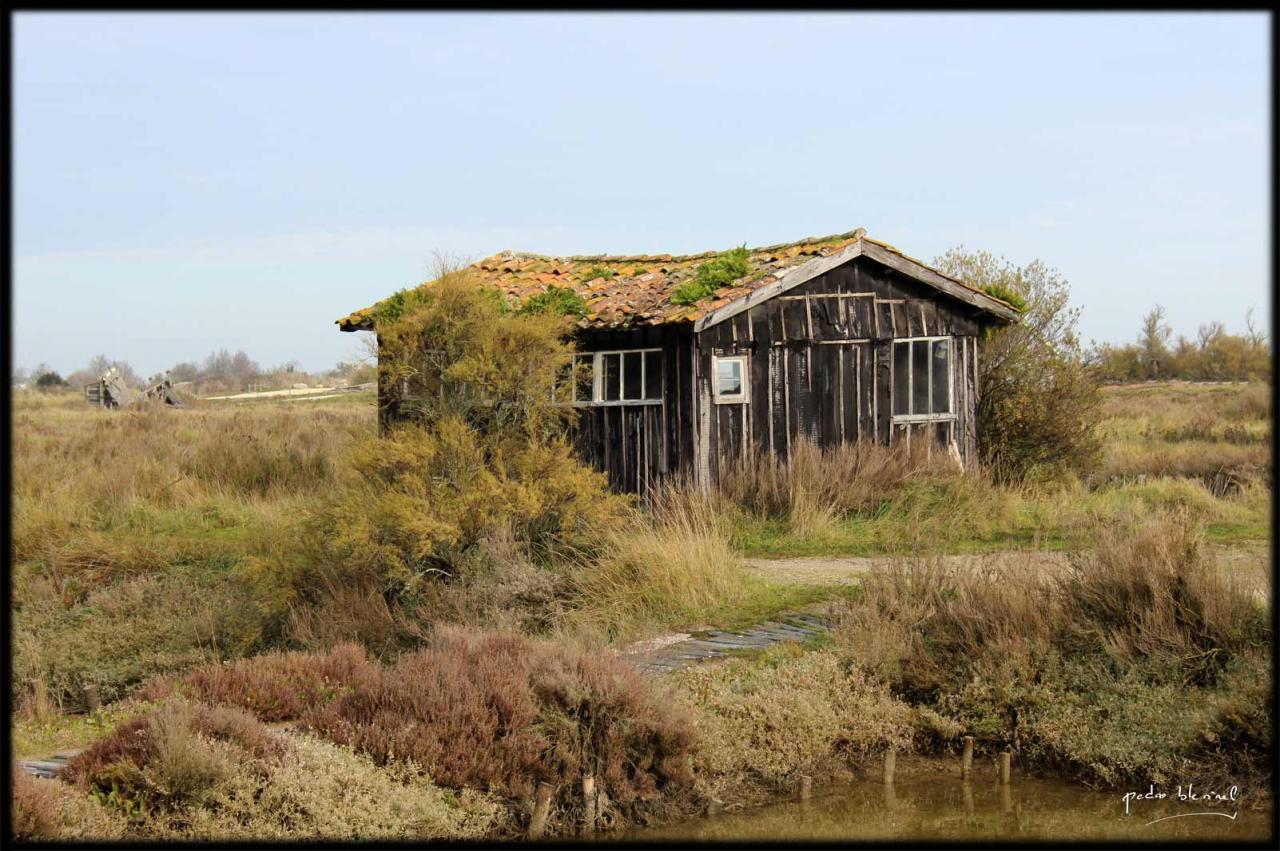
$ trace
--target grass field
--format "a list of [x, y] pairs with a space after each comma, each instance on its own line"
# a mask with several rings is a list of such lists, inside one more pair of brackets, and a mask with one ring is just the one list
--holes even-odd
[[[841, 584], [749, 571], [744, 557], [931, 556], [1027, 549], [1084, 552], [1113, 529], [1193, 528], [1211, 556], [1164, 554], [1173, 571], [1229, 563], [1233, 546], [1249, 553], [1250, 571], [1270, 534], [1270, 387], [1263, 385], [1195, 385], [1172, 383], [1105, 388], [1104, 460], [1084, 479], [1005, 488], [981, 474], [898, 468], [878, 456], [856, 459], [866, 483], [822, 481], [822, 463], [801, 479], [778, 480], [770, 494], [709, 501], [692, 491], [678, 492], [656, 513], [630, 515], [588, 552], [533, 552], [501, 537], [484, 542], [469, 578], [414, 591], [412, 607], [355, 588], [333, 587], [321, 601], [300, 597], [295, 578], [316, 551], [314, 515], [348, 487], [352, 448], [376, 433], [374, 398], [365, 392], [326, 399], [200, 401], [185, 409], [96, 410], [72, 393], [18, 394], [13, 401], [12, 543], [14, 748], [18, 757], [91, 744], [128, 717], [169, 711], [143, 685], [276, 650], [318, 650], [352, 639], [380, 653], [386, 664], [445, 620], [477, 630], [514, 630], [585, 653], [674, 629], [745, 626], [784, 610], [824, 602], [857, 607], [861, 596]], [[847, 675], [849, 663], [877, 669], [864, 646], [795, 649], [680, 681], [680, 703], [710, 737], [694, 760], [694, 793], [662, 792], [656, 800], [677, 810], [704, 795], [718, 795], [750, 772], [732, 746], [783, 704], [815, 735], [807, 746], [781, 741], [769, 783], [784, 784], [795, 772], [823, 774], [842, 740], [865, 753], [890, 741], [935, 749], [947, 724], [1004, 723], [1005, 704], [948, 680], [953, 698], [911, 702], [888, 688], [903, 671]], [[385, 756], [332, 751], [335, 733], [355, 707], [335, 704], [288, 744], [286, 764], [270, 782], [235, 773], [230, 750], [203, 765], [235, 801], [300, 794], [297, 773], [329, 764], [372, 799], [384, 795]], [[452, 791], [427, 784], [422, 812], [384, 815], [372, 802], [353, 825], [389, 818], [402, 836], [500, 835], [511, 827], [517, 801], [486, 798], [465, 783]], [[1075, 759], [1084, 777], [1136, 776], [1173, 763], [1153, 750], [1125, 765], [1058, 730], [1071, 719], [1050, 717], [1030, 732], [1047, 759]], [[1211, 728], [1255, 687], [1256, 631], [1232, 637], [1239, 650], [1223, 691], [1202, 694], [1198, 710]], [[1090, 676], [1069, 635], [1067, 619], [1056, 636], [1028, 641], [1083, 683]], [[182, 836], [190, 824], [132, 814], [125, 835]], [[1149, 671], [1095, 686], [1117, 701], [1144, 676], [1162, 682], [1159, 701], [1172, 700], [1174, 679]], [[159, 748], [204, 748], [166, 715], [154, 724]], [[244, 818], [286, 837], [342, 834], [315, 821], [291, 834], [256, 809]], [[732, 696], [744, 687], [756, 695], [750, 718], [731, 712]], [[821, 719], [866, 712], [867, 726], [841, 731]], [[529, 675], [568, 663], [542, 650]], [[41, 786], [29, 795], [55, 809], [60, 796]], [[835, 509], [819, 494], [857, 492]], [[605, 699], [610, 689], [591, 679], [580, 687]], [[1140, 557], [1124, 556], [1108, 569], [1129, 570]], [[1195, 761], [1199, 752], [1184, 742], [1178, 752]], [[955, 637], [933, 632], [920, 640], [949, 641]], [[906, 611], [916, 604], [898, 596], [892, 602]]]

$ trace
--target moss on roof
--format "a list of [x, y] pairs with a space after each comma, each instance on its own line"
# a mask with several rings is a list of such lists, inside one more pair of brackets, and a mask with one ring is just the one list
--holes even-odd
[[[862, 238], [907, 257], [889, 244], [865, 237], [865, 229], [859, 228], [850, 232], [746, 249], [746, 273], [689, 305], [672, 300], [677, 288], [697, 277], [698, 267], [722, 254], [714, 250], [691, 255], [596, 255], [556, 257], [521, 252], [503, 251], [467, 267], [483, 282], [494, 286], [514, 308], [552, 288], [570, 289], [582, 298], [583, 310], [576, 323], [581, 327], [616, 327], [693, 321], [779, 278], [782, 272], [816, 258], [834, 254]], [[375, 316], [386, 300], [336, 320], [342, 330], [372, 330]], [[429, 280], [418, 287], [430, 286]]]

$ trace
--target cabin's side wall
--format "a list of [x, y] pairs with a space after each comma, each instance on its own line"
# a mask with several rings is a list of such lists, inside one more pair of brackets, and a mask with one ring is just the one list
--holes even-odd
[[661, 404], [609, 404], [582, 406], [574, 439], [579, 456], [608, 475], [611, 486], [616, 490], [644, 494], [661, 479], [682, 470], [693, 458], [693, 401], [690, 369], [692, 362], [692, 331], [686, 326], [648, 326], [622, 331], [582, 331], [577, 340], [578, 352], [587, 352], [658, 348], [662, 350], [663, 380]]
[[[700, 473], [712, 481], [726, 460], [745, 457], [752, 446], [767, 447], [784, 459], [796, 441], [806, 436], [824, 447], [863, 438], [890, 445], [926, 440], [929, 450], [955, 451], [966, 466], [976, 461], [977, 339], [979, 328], [976, 311], [868, 258], [860, 257], [708, 328], [697, 334], [696, 423]], [[950, 336], [953, 340], [950, 366], [953, 391], [953, 417], [928, 422], [896, 423], [892, 415], [892, 343], [896, 338]], [[748, 354], [750, 395], [747, 403], [715, 404], [711, 384], [712, 356]]]

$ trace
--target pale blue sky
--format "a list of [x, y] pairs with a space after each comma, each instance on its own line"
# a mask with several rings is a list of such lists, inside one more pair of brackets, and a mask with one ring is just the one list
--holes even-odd
[[264, 366], [296, 358], [309, 368], [326, 368], [357, 347], [331, 323], [341, 315], [424, 278], [435, 250], [476, 258], [507, 248], [548, 253], [688, 252], [778, 242], [859, 227], [926, 261], [956, 244], [1057, 266], [1071, 281], [1085, 339], [1129, 340], [1152, 302], [1165, 304], [1174, 330], [1190, 335], [1209, 318], [1239, 329], [1250, 304], [1269, 316], [1269, 20], [1262, 14], [737, 14], [479, 15], [21, 14], [14, 19], [14, 357], [19, 366], [44, 361], [67, 373], [101, 351], [148, 373], [221, 347], [243, 348]]

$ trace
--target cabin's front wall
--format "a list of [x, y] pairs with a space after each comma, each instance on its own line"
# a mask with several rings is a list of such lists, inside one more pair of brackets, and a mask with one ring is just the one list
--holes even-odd
[[[698, 475], [713, 481], [725, 460], [746, 457], [752, 446], [767, 447], [784, 459], [796, 441], [806, 436], [823, 447], [854, 440], [873, 440], [890, 445], [924, 440], [929, 450], [953, 453], [967, 466], [976, 460], [977, 336], [979, 328], [975, 310], [868, 258], [862, 256], [697, 333], [696, 430]], [[950, 411], [945, 414], [894, 416], [893, 341], [920, 338], [950, 338]], [[716, 357], [744, 356], [748, 362], [747, 398], [739, 402], [716, 402], [713, 384]]]

